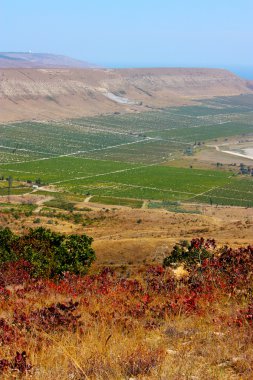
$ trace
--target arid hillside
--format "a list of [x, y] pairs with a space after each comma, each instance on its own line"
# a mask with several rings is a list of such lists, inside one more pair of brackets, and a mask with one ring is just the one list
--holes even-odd
[[102, 113], [141, 111], [152, 109], [191, 103], [195, 99], [201, 99], [214, 96], [228, 96], [249, 93], [253, 92], [252, 88], [248, 82], [225, 70], [211, 69], [176, 69], [171, 68], [151, 69], [120, 69], [116, 70], [95, 68], [84, 69], [56, 68], [48, 68], [28, 69], [23, 68], [19, 69], [0, 69], [0, 121], [8, 121], [33, 119], [56, 119], [77, 117]]

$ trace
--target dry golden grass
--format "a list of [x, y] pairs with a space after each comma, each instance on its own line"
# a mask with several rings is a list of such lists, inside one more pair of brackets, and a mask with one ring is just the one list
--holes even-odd
[[[147, 379], [197, 380], [208, 379], [212, 380], [253, 379], [253, 333], [252, 326], [248, 324], [239, 327], [234, 323], [230, 323], [231, 319], [244, 306], [242, 302], [225, 295], [216, 301], [210, 302], [203, 301], [203, 305], [199, 304], [200, 312], [186, 312], [182, 309], [159, 319], [158, 325], [148, 329], [145, 323], [149, 321], [149, 311], [142, 317], [129, 317], [126, 308], [139, 300], [140, 294], [120, 293], [111, 283], [109, 293], [94, 293], [76, 296], [75, 300], [81, 301], [75, 314], [79, 314], [81, 325], [75, 330], [63, 328], [44, 328], [35, 321], [27, 331], [24, 326], [20, 331], [23, 338], [17, 336], [12, 343], [0, 345], [0, 358], [10, 359], [16, 350], [20, 352], [25, 349], [28, 355], [28, 360], [32, 365], [32, 369], [22, 375], [12, 371], [3, 373], [3, 379], [26, 378], [52, 380], [85, 379], [94, 380]], [[58, 302], [66, 302], [70, 297], [61, 288], [50, 286], [50, 291], [27, 291], [21, 296], [17, 294], [15, 287], [8, 302], [1, 301], [1, 317], [11, 322], [16, 310], [27, 315], [33, 311]], [[154, 304], [159, 305], [165, 297], [157, 293]], [[139, 281], [144, 280], [145, 272], [136, 274], [135, 278]]]
[[[168, 319], [162, 328], [154, 331], [148, 332], [140, 326], [134, 326], [131, 332], [127, 333], [123, 332], [116, 326], [110, 327], [105, 323], [97, 323], [89, 332], [79, 333], [48, 334], [42, 331], [36, 331], [25, 349], [29, 352], [29, 359], [33, 366], [31, 374], [26, 378], [55, 380], [66, 379], [103, 379], [114, 380], [134, 378], [143, 379], [183, 379], [208, 379], [213, 380], [252, 379], [253, 373], [253, 356], [252, 341], [253, 337], [251, 331], [239, 331], [234, 328], [215, 331], [213, 325], [199, 319], [179, 316], [175, 319]], [[13, 378], [13, 373], [9, 378]]]

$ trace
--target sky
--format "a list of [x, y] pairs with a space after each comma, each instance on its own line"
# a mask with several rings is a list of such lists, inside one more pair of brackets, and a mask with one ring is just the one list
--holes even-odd
[[71, 0], [0, 0], [0, 51], [22, 51], [43, 52], [67, 55], [103, 66], [118, 67], [178, 66], [187, 67], [235, 67], [250, 70], [253, 65], [253, 0]]

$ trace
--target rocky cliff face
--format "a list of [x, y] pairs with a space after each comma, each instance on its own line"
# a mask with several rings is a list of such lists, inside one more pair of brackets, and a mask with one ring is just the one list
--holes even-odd
[[83, 116], [101, 113], [142, 111], [152, 108], [166, 107], [191, 103], [195, 99], [201, 99], [216, 96], [229, 96], [248, 93], [253, 93], [250, 83], [225, 70], [207, 69], [128, 69], [116, 70], [93, 68], [86, 69], [54, 68], [27, 69], [21, 68], [19, 69], [0, 69], [0, 121], [22, 120], [35, 118], [40, 119], [57, 119]]

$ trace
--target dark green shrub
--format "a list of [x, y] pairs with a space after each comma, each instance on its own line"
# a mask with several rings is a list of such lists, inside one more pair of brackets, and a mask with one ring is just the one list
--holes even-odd
[[17, 220], [20, 219], [20, 214], [19, 216], [18, 212], [15, 212], [12, 214], [14, 218], [15, 219]]
[[169, 266], [175, 266], [183, 264], [187, 267], [190, 267], [196, 265], [201, 265], [202, 261], [213, 257], [213, 250], [216, 246], [214, 240], [208, 240], [210, 239], [204, 240], [203, 238], [197, 239], [192, 240], [191, 242], [186, 241], [182, 241], [174, 246], [171, 254], [164, 259], [163, 264], [164, 267]]
[[10, 261], [16, 261], [17, 257], [15, 253], [12, 249], [12, 243], [15, 241], [16, 237], [8, 227], [4, 228], [0, 228], [0, 264]]
[[75, 224], [77, 224], [81, 223], [83, 218], [82, 219], [82, 214], [78, 213], [77, 213], [73, 215], [73, 219]]
[[45, 228], [40, 227], [36, 229], [31, 229], [26, 235], [18, 236], [14, 235], [8, 228], [0, 230], [0, 265], [6, 262], [14, 262], [23, 259], [31, 264], [31, 276], [38, 277], [50, 278], [61, 275], [66, 272], [77, 274], [85, 274], [93, 261], [95, 260], [95, 251], [90, 247], [93, 239], [85, 235], [68, 235], [57, 233]]

